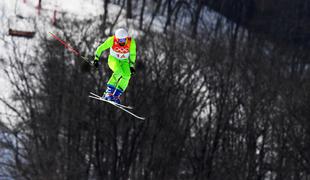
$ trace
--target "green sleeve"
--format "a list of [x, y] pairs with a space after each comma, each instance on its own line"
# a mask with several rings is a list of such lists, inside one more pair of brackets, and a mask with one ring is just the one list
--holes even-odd
[[95, 54], [95, 60], [99, 60], [100, 57], [103, 51], [107, 50], [107, 49], [112, 47], [113, 45], [113, 43], [114, 39], [112, 35], [111, 37], [110, 37], [96, 49]]
[[131, 66], [135, 66], [136, 56], [136, 43], [134, 39], [132, 38], [130, 46], [130, 64]]

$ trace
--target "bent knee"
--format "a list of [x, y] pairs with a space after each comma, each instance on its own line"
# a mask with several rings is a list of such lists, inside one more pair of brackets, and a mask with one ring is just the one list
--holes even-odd
[[127, 75], [123, 75], [122, 77], [124, 80], [128, 80], [129, 81], [131, 77], [131, 74], [125, 74]]

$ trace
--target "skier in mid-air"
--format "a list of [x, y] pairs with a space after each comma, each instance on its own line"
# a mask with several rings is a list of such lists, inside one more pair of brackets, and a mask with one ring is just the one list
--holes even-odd
[[132, 73], [135, 73], [136, 48], [136, 44], [134, 38], [130, 37], [128, 33], [125, 29], [121, 28], [116, 30], [114, 35], [109, 37], [96, 49], [95, 54], [94, 63], [93, 63], [96, 68], [99, 64], [99, 59], [102, 54], [104, 50], [110, 49], [110, 53], [108, 57], [108, 64], [109, 68], [114, 72], [107, 83], [107, 88], [103, 95], [104, 99], [115, 102], [120, 104], [120, 97], [126, 89], [129, 83], [130, 78]]

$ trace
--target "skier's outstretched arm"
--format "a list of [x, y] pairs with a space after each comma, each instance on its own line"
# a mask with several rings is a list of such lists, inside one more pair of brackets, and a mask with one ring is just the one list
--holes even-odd
[[103, 51], [104, 51], [113, 46], [113, 36], [110, 37], [96, 49], [95, 54], [94, 63], [96, 67], [96, 63], [98, 66], [98, 62], [101, 55]]

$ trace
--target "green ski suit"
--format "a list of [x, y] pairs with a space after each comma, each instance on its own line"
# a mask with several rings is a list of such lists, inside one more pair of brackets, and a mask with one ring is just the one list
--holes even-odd
[[116, 57], [120, 55], [114, 53], [113, 49], [118, 48], [118, 47], [122, 48], [121, 46], [117, 46], [117, 42], [115, 40], [114, 36], [110, 36], [107, 40], [98, 47], [95, 52], [95, 60], [99, 60], [100, 56], [101, 56], [102, 52], [110, 48], [110, 53], [108, 57], [108, 63], [109, 67], [113, 72], [113, 73], [109, 80], [107, 84], [113, 86], [118, 89], [122, 91], [125, 91], [129, 83], [130, 77], [131, 79], [131, 74], [130, 67], [134, 67], [135, 66], [136, 54], [136, 44], [134, 39], [132, 38], [128, 38], [128, 39], [125, 46], [128, 48], [129, 54], [127, 52], [127, 56], [123, 56], [120, 58]]

